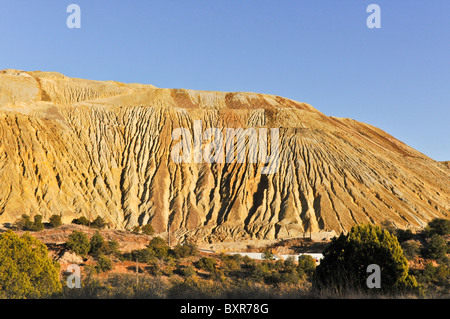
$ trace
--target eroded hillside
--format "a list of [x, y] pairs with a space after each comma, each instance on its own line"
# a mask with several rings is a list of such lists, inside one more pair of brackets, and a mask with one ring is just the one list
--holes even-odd
[[[309, 105], [276, 96], [252, 93], [230, 93], [158, 88], [148, 85], [93, 81], [69, 78], [58, 73], [5, 70], [0, 73], [0, 222], [13, 222], [23, 214], [43, 214], [44, 220], [55, 214], [60, 214], [66, 223], [80, 216], [91, 218], [102, 216], [116, 229], [130, 229], [136, 225], [151, 223], [159, 233], [170, 229], [176, 237], [195, 236], [201, 240], [211, 240], [296, 237], [308, 232], [347, 230], [356, 223], [392, 221], [398, 227], [423, 227], [432, 217], [450, 218], [450, 171], [448, 167], [427, 157], [377, 128], [357, 121], [326, 116]], [[262, 163], [175, 163], [171, 155], [175, 143], [171, 134], [177, 128], [187, 128], [194, 135], [194, 122], [200, 120], [203, 128], [279, 128], [279, 166], [275, 174], [261, 174]]]

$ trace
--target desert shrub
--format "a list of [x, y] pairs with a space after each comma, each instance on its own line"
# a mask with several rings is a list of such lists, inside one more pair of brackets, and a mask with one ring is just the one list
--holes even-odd
[[42, 222], [42, 215], [35, 215], [34, 218], [34, 222], [32, 226], [32, 231], [40, 231], [44, 229], [44, 224]]
[[159, 259], [159, 260], [164, 266], [164, 274], [168, 276], [169, 276], [173, 275], [175, 270], [176, 270], [176, 266], [177, 262], [176, 261], [173, 257], [169, 255], [169, 256], [163, 259]]
[[146, 268], [152, 276], [160, 276], [164, 274], [163, 270], [164, 266], [164, 264], [161, 260], [154, 257], [148, 262], [148, 266]]
[[316, 263], [313, 257], [309, 255], [300, 255], [298, 258], [298, 263], [297, 270], [300, 274], [304, 273], [308, 276], [312, 276], [313, 275], [316, 268]]
[[132, 233], [139, 234], [141, 231], [141, 226], [137, 226], [139, 225], [135, 226], [134, 226], [131, 231]]
[[177, 262], [175, 266], [175, 273], [185, 278], [187, 278], [195, 276], [197, 273], [195, 268], [192, 264], [184, 265]]
[[98, 278], [88, 277], [82, 280], [82, 289], [78, 289], [68, 288], [65, 284], [63, 287], [62, 293], [56, 296], [57, 298], [66, 299], [85, 299], [104, 298], [108, 297], [108, 289], [104, 286]]
[[23, 214], [20, 219], [17, 220], [14, 225], [16, 229], [23, 230], [30, 230], [33, 224], [33, 223], [30, 219], [30, 217], [25, 214]]
[[239, 264], [235, 259], [231, 258], [227, 258], [222, 261], [222, 268], [227, 272], [234, 272], [240, 270], [240, 268], [241, 268]]
[[401, 243], [401, 246], [405, 256], [407, 259], [412, 260], [417, 256], [420, 254], [420, 245], [417, 243], [413, 241], [406, 241]]
[[150, 251], [152, 251], [155, 257], [160, 258], [164, 258], [168, 256], [169, 248], [169, 247], [165, 241], [165, 240], [160, 237], [156, 237], [152, 238], [147, 247]]
[[274, 255], [271, 250], [272, 249], [266, 248], [263, 253], [262, 256], [263, 259], [266, 260], [274, 260]]
[[53, 228], [54, 228], [58, 227], [62, 225], [62, 221], [61, 216], [57, 215], [52, 215], [49, 220], [49, 225]]
[[249, 278], [253, 281], [258, 282], [262, 282], [266, 280], [271, 274], [271, 272], [269, 268], [269, 264], [266, 262], [262, 263], [256, 263], [252, 265], [249, 271]]
[[211, 272], [211, 273], [215, 271], [216, 267], [216, 263], [217, 264], [215, 259], [207, 257], [203, 257], [199, 259], [197, 263], [197, 267], [200, 269]]
[[269, 263], [270, 270], [271, 269], [277, 271], [282, 271], [284, 267], [284, 264], [282, 260], [276, 260], [275, 262]]
[[37, 239], [27, 234], [20, 236], [9, 230], [0, 235], [0, 298], [9, 298], [13, 299], [20, 298], [42, 298], [49, 297], [61, 291], [62, 287], [59, 278], [59, 265], [49, 257], [47, 247]]
[[299, 274], [296, 269], [292, 268], [292, 269], [285, 270], [285, 271], [281, 273], [281, 275], [279, 279], [279, 283], [296, 284], [301, 281], [301, 277]]
[[103, 272], [108, 271], [112, 269], [112, 262], [109, 257], [108, 257], [104, 255], [100, 255], [98, 258], [97, 263], [95, 267], [98, 272]]
[[440, 259], [446, 256], [447, 250], [447, 245], [446, 241], [442, 236], [437, 234], [438, 233], [434, 233], [429, 240], [426, 247], [425, 252], [426, 257], [433, 259]]
[[155, 259], [156, 258], [153, 250], [152, 250], [148, 248], [143, 248], [145, 249], [134, 250], [129, 253], [127, 253], [123, 254], [123, 258], [127, 260], [133, 261], [137, 261], [143, 263], [148, 263]]
[[151, 224], [147, 224], [141, 227], [141, 229], [142, 233], [147, 235], [151, 235], [150, 236], [154, 234], [155, 232], [153, 226]]
[[398, 240], [400, 243], [413, 239], [414, 235], [410, 229], [402, 230], [404, 229], [397, 229], [396, 231], [396, 235]]
[[235, 260], [239, 265], [242, 261], [243, 263], [243, 256], [239, 254], [231, 254], [233, 255], [229, 255], [231, 259]]
[[99, 256], [99, 255], [104, 253], [105, 245], [106, 244], [104, 239], [98, 231], [96, 231], [90, 240], [90, 249], [89, 254], [93, 255], [94, 256]]
[[256, 261], [248, 256], [244, 256], [243, 258], [242, 256], [242, 261], [244, 265], [244, 268], [251, 269], [256, 263]]
[[86, 217], [82, 216], [80, 217], [72, 220], [73, 225], [74, 224], [86, 226], [89, 226], [90, 224], [90, 222]]
[[191, 277], [184, 280], [178, 281], [174, 281], [167, 294], [168, 298], [181, 298], [185, 299], [202, 298], [202, 299], [209, 298], [216, 298], [221, 296], [223, 292], [222, 287], [215, 282], [201, 280], [196, 277]]
[[136, 298], [140, 299], [149, 298], [153, 299], [165, 297], [170, 284], [158, 278], [144, 275], [139, 275], [139, 280], [137, 285], [136, 280], [136, 275], [126, 274], [114, 274], [107, 277], [107, 282], [104, 283], [113, 289], [111, 289], [110, 297], [122, 299], [129, 298]]
[[65, 244], [67, 248], [71, 250], [73, 252], [81, 256], [86, 256], [89, 252], [91, 247], [90, 246], [90, 242], [87, 236], [87, 235], [82, 232], [78, 231], [73, 231], [69, 236], [68, 240]]
[[190, 256], [194, 256], [198, 255], [198, 248], [195, 244], [189, 243], [185, 243], [187, 244], [177, 244], [172, 251], [173, 255], [177, 258], [185, 258]]
[[434, 218], [436, 219], [431, 220], [425, 228], [424, 231], [426, 235], [426, 236], [430, 237], [435, 234], [442, 236], [444, 236], [450, 234], [450, 220], [446, 219]]
[[110, 255], [112, 254], [116, 256], [117, 257], [121, 257], [121, 254], [119, 250], [119, 243], [115, 240], [109, 240], [103, 245], [102, 250], [102, 252], [106, 255]]
[[260, 283], [264, 283], [269, 285], [290, 284], [297, 284], [301, 279], [301, 277], [293, 265], [291, 265], [289, 261], [286, 268], [284, 262], [272, 262], [266, 261], [261, 263], [257, 263], [252, 266], [249, 272], [249, 279], [254, 282]]
[[97, 216], [95, 220], [91, 223], [91, 226], [98, 229], [102, 229], [106, 227], [107, 225], [106, 221], [101, 217], [99, 216]]
[[89, 254], [95, 257], [97, 257], [101, 255], [113, 255], [117, 257], [121, 258], [122, 256], [118, 248], [119, 246], [118, 242], [114, 240], [110, 240], [106, 241], [97, 230], [94, 235], [91, 237], [90, 242], [90, 249]]
[[390, 220], [385, 220], [381, 222], [380, 226], [382, 230], [386, 230], [387, 231], [392, 235], [396, 235], [397, 229], [394, 223]]
[[166, 298], [171, 284], [165, 280], [155, 277], [139, 274], [137, 283], [136, 274], [117, 274], [111, 273], [101, 279], [98, 276], [85, 278], [82, 283], [82, 289], [70, 289], [64, 286], [63, 294], [57, 297], [67, 299], [132, 299], [157, 299]]
[[284, 259], [283, 268], [287, 271], [289, 271], [296, 268], [296, 265], [294, 257], [290, 256], [285, 260]]
[[192, 277], [196, 275], [196, 271], [194, 266], [190, 265], [187, 266], [182, 268], [181, 267], [180, 271], [182, 275], [183, 276], [187, 278]]
[[428, 262], [423, 270], [423, 278], [425, 282], [433, 282], [437, 284], [442, 283], [446, 280], [448, 280], [448, 275], [449, 277], [450, 273], [448, 266], [444, 265], [433, 266], [433, 264]]
[[450, 288], [450, 270], [449, 266], [444, 264], [441, 264], [436, 267], [435, 266], [436, 270], [434, 275], [435, 283], [446, 288], [447, 290], [447, 295]]
[[429, 295], [440, 294], [448, 298], [450, 287], [450, 269], [448, 265], [442, 264], [435, 266], [431, 263], [427, 263], [423, 270], [415, 269], [415, 275], [419, 283], [424, 287], [425, 292]]
[[42, 222], [42, 215], [35, 215], [34, 217], [34, 221], [35, 222], [31, 221], [30, 217], [24, 214], [23, 214], [21, 218], [15, 223], [15, 227], [18, 229], [26, 231], [40, 231], [44, 229], [44, 225]]
[[220, 269], [216, 268], [212, 273], [212, 278], [216, 281], [221, 282], [225, 282], [227, 278], [225, 275], [225, 273]]
[[[324, 257], [314, 273], [314, 279], [313, 284], [316, 289], [326, 289], [339, 292], [353, 291], [379, 293], [385, 293], [410, 291], [418, 286], [415, 278], [408, 273], [408, 263], [405, 257], [396, 237], [377, 226], [371, 225], [358, 225], [351, 228], [348, 234], [341, 234], [338, 238], [334, 238], [331, 243], [327, 246], [323, 253]], [[381, 281], [382, 285], [380, 289], [369, 289], [366, 284], [367, 274], [367, 267], [371, 264], [377, 264], [381, 270]]]

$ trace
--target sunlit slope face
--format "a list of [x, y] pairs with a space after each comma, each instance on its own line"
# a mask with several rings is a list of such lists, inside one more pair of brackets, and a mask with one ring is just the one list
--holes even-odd
[[[362, 223], [380, 223], [387, 220], [402, 228], [424, 226], [432, 217], [448, 218], [450, 210], [450, 171], [446, 165], [436, 162], [375, 127], [348, 119], [340, 119], [326, 116], [309, 105], [276, 96], [252, 93], [229, 93], [157, 88], [151, 85], [125, 84], [112, 81], [103, 82], [69, 78], [58, 73], [5, 70], [0, 73], [0, 222], [13, 222], [23, 214], [42, 214], [45, 222], [53, 214], [60, 214], [65, 223], [83, 215], [91, 220], [100, 215], [115, 228], [130, 229], [137, 225], [151, 223], [157, 232], [171, 231], [176, 237], [195, 236], [200, 240], [212, 241], [230, 239], [295, 237], [311, 232], [348, 230], [352, 225]], [[211, 130], [222, 137], [224, 153], [223, 161], [194, 160], [178, 163], [173, 159], [174, 148], [183, 138], [173, 138], [177, 128], [190, 133], [191, 151], [209, 149], [214, 138], [206, 133]], [[225, 152], [230, 130], [235, 131], [253, 129], [260, 135], [265, 129], [269, 138], [265, 149], [258, 144], [257, 152], [274, 150], [275, 140], [270, 137], [271, 128], [279, 134], [276, 163], [250, 160], [250, 150], [256, 139], [237, 134], [231, 147], [236, 159], [228, 161]], [[264, 175], [261, 169], [271, 165], [277, 169]]]

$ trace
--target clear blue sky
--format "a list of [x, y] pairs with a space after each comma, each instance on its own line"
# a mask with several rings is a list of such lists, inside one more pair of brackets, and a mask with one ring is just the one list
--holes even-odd
[[[0, 69], [11, 68], [26, 70], [57, 71], [71, 77], [128, 82], [149, 83], [159, 87], [227, 91], [245, 91], [274, 94], [308, 103], [327, 115], [351, 118], [374, 125], [436, 160], [450, 160], [450, 0], [444, 0], [327, 0], [271, 0], [138, 0], [125, 1], [105, 0], [46, 0], [34, 1], [16, 0], [12, 1], [0, 0]], [[375, 3], [381, 6], [381, 29], [369, 29], [366, 25], [367, 5]], [[67, 7], [72, 2], [81, 7], [81, 29], [70, 29], [66, 27]]]

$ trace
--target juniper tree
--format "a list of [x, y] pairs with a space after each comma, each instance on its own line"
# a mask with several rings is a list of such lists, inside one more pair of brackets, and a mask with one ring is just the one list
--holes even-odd
[[47, 248], [42, 242], [26, 233], [20, 237], [9, 229], [8, 231], [0, 235], [0, 298], [16, 299], [21, 298], [43, 298], [50, 297], [62, 290], [62, 286], [59, 280], [59, 264], [55, 262], [49, 257]]
[[[319, 265], [316, 269], [313, 282], [315, 288], [343, 292], [349, 291], [364, 292], [370, 291], [388, 293], [410, 291], [418, 286], [415, 278], [408, 273], [408, 262], [396, 237], [386, 230], [382, 230], [380, 227], [372, 225], [358, 225], [351, 228], [349, 234], [341, 234], [338, 238], [334, 238], [331, 243], [323, 252], [324, 257]], [[367, 267], [372, 264], [379, 265], [381, 272], [381, 289], [369, 289], [366, 284], [367, 276], [368, 278]]]

